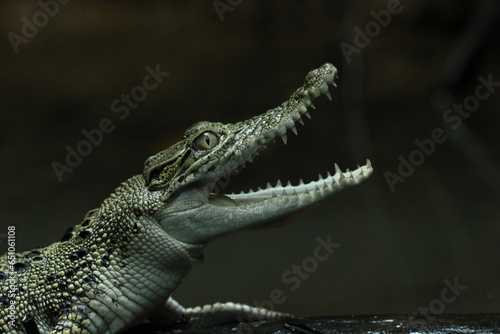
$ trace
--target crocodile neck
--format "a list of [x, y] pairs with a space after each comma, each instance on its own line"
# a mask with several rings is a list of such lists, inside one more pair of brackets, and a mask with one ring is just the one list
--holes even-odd
[[131, 263], [137, 264], [144, 263], [147, 258], [147, 266], [136, 266], [134, 270], [134, 278], [144, 281], [151, 280], [150, 284], [145, 284], [149, 289], [163, 292], [156, 297], [163, 300], [168, 297], [190, 270], [192, 264], [202, 261], [202, 251], [205, 245], [204, 243], [193, 244], [184, 242], [171, 237], [159, 224], [158, 220], [155, 216], [156, 211], [162, 205], [160, 199], [149, 192], [146, 186], [142, 175], [137, 175], [122, 183], [102, 204], [98, 209], [90, 211], [80, 224], [69, 230], [63, 238], [65, 242], [60, 242], [55, 252], [77, 261], [89, 256], [96, 265], [106, 268], [111, 275], [117, 277], [128, 277]]

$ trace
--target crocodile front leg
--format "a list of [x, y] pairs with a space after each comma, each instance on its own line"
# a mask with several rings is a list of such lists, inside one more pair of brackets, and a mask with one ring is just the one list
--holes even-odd
[[162, 322], [183, 319], [186, 321], [186, 328], [207, 328], [219, 325], [233, 323], [253, 323], [263, 321], [270, 321], [278, 319], [290, 319], [295, 317], [290, 314], [273, 311], [264, 308], [260, 308], [242, 304], [230, 302], [209, 304], [192, 308], [185, 308], [172, 298], [170, 297], [160, 310], [154, 316], [150, 318], [153, 322]]

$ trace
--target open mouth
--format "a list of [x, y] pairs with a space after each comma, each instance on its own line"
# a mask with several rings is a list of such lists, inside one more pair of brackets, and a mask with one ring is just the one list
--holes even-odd
[[[319, 202], [333, 194], [351, 186], [359, 184], [366, 180], [373, 172], [371, 164], [369, 160], [363, 165], [351, 171], [347, 169], [343, 172], [335, 163], [333, 175], [329, 171], [324, 178], [320, 173], [317, 180], [305, 183], [301, 180], [294, 186], [289, 180], [285, 185], [278, 181], [274, 187], [269, 182], [266, 188], [262, 189], [243, 191], [239, 193], [224, 194], [220, 192], [229, 182], [230, 176], [239, 174], [248, 162], [252, 162], [254, 157], [258, 155], [260, 151], [266, 149], [267, 144], [279, 137], [287, 144], [287, 133], [289, 129], [297, 136], [296, 122], [303, 125], [303, 116], [310, 118], [309, 108], [316, 109], [311, 102], [323, 94], [331, 101], [328, 84], [336, 87], [334, 80], [336, 76], [336, 68], [330, 64], [325, 64], [319, 69], [310, 72], [306, 78], [305, 84], [292, 95], [289, 100], [277, 108], [269, 111], [242, 128], [241, 133], [259, 132], [253, 144], [237, 161], [236, 167], [233, 168], [216, 182], [210, 190], [209, 201], [213, 205], [251, 207], [267, 204], [283, 205], [292, 203], [296, 203], [300, 206], [308, 206]], [[262, 132], [259, 123], [270, 122], [266, 117], [276, 121], [275, 127]]]
[[280, 137], [286, 145], [288, 130], [297, 133], [296, 124], [303, 124], [302, 117], [310, 117], [309, 110], [314, 107], [312, 102], [322, 94], [331, 99], [328, 85], [335, 85], [334, 81], [337, 71], [332, 64], [327, 63], [307, 74], [304, 84], [295, 91], [286, 102], [275, 108], [244, 121], [232, 124], [205, 122], [196, 123], [185, 132], [185, 140], [152, 157], [146, 162], [144, 175], [151, 189], [162, 189], [162, 195], [168, 209], [159, 214], [160, 223], [170, 235], [179, 240], [187, 242], [203, 242], [234, 231], [284, 222], [312, 207], [345, 188], [362, 183], [373, 173], [369, 159], [366, 164], [351, 171], [342, 171], [335, 165], [333, 174], [328, 174], [308, 183], [301, 181], [294, 185], [289, 182], [285, 184], [278, 183], [274, 186], [268, 185], [265, 189], [251, 190], [246, 192], [226, 194], [222, 193], [231, 175], [239, 174], [246, 164], [251, 161], [271, 142]]

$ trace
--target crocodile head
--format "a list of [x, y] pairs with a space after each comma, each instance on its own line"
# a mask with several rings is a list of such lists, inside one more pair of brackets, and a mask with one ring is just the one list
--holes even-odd
[[302, 123], [302, 116], [310, 117], [307, 109], [313, 106], [311, 101], [323, 94], [330, 98], [328, 84], [334, 85], [337, 69], [332, 65], [328, 63], [308, 73], [303, 86], [296, 90], [287, 101], [263, 114], [235, 124], [227, 124], [208, 122], [198, 122], [187, 130], [182, 141], [146, 160], [143, 174], [149, 191], [158, 193], [162, 204], [156, 214], [161, 226], [172, 236], [179, 240], [194, 243], [206, 242], [218, 236], [234, 231], [284, 220], [322, 201], [331, 195], [347, 187], [361, 183], [371, 175], [372, 169], [369, 161], [364, 165], [352, 171], [343, 172], [335, 165], [335, 174], [305, 184], [301, 181], [298, 185], [283, 185], [279, 183], [274, 187], [235, 194], [218, 194], [218, 182], [232, 174], [237, 173], [275, 138], [280, 136], [286, 144], [287, 131], [291, 130], [296, 133], [296, 122]]

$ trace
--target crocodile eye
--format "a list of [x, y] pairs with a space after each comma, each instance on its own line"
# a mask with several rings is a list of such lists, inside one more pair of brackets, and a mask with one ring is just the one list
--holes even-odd
[[213, 148], [219, 144], [219, 138], [214, 132], [208, 131], [207, 131], [198, 136], [195, 140], [194, 143], [197, 149], [202, 150], [208, 150]]

